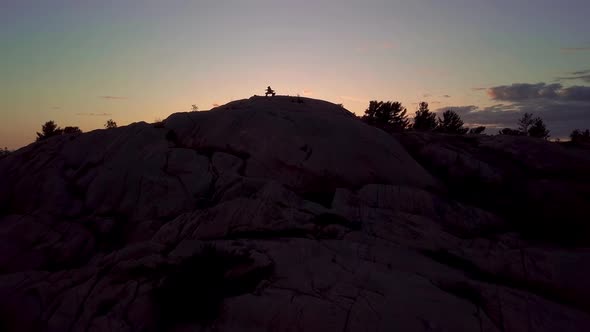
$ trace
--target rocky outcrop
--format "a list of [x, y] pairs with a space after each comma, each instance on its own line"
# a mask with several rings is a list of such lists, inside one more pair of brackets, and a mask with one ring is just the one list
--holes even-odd
[[569, 246], [588, 246], [590, 237], [590, 225], [586, 208], [590, 203], [590, 154], [585, 150], [567, 144], [549, 143], [543, 140], [528, 137], [471, 135], [460, 136], [420, 133], [404, 133], [394, 135], [420, 163], [445, 184], [453, 198], [497, 213], [505, 218], [524, 235], [534, 239], [554, 242]]
[[[590, 325], [589, 291], [585, 282], [590, 272], [582, 268], [588, 256], [584, 249], [557, 248], [555, 244], [529, 240], [501, 209], [461, 196], [450, 180], [470, 176], [499, 189], [530, 166], [561, 180], [558, 162], [534, 163], [540, 155], [569, 153], [540, 142], [540, 154], [513, 167], [509, 162], [478, 154], [476, 146], [517, 157], [521, 143], [504, 137], [499, 144], [491, 138], [437, 138], [447, 143], [438, 148], [436, 135], [407, 134], [397, 138], [364, 124], [338, 105], [304, 98], [301, 104], [288, 97], [252, 97], [210, 111], [174, 114], [157, 127], [144, 123], [79, 135], [66, 135], [35, 143], [0, 160], [0, 325], [2, 331], [293, 331], [360, 331], [585, 331]], [[566, 167], [583, 169], [585, 157], [569, 154], [577, 163]], [[555, 194], [554, 187], [542, 185], [545, 176], [530, 181]], [[463, 169], [449, 166], [460, 156]]]

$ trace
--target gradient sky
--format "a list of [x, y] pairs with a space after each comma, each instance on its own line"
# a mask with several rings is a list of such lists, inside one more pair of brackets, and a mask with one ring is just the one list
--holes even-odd
[[[431, 109], [454, 107], [472, 107], [467, 112], [484, 112], [503, 107], [522, 109], [544, 103], [545, 97], [527, 103], [495, 94], [495, 87], [508, 89], [513, 84], [559, 83], [558, 93], [574, 85], [586, 87], [590, 84], [590, 0], [493, 0], [382, 0], [351, 1], [341, 0], [233, 0], [198, 1], [112, 0], [0, 0], [0, 145], [13, 149], [31, 143], [44, 121], [55, 120], [60, 126], [78, 126], [85, 131], [101, 128], [110, 117], [120, 125], [138, 121], [152, 122], [175, 112], [189, 110], [192, 103], [204, 110], [218, 104], [263, 93], [268, 84], [280, 94], [298, 94], [339, 103], [360, 115], [370, 100], [400, 100], [413, 113], [417, 102], [424, 100], [431, 103]], [[582, 90], [582, 98], [574, 100], [583, 120], [570, 124], [590, 127], [590, 97], [586, 99], [587, 90]], [[567, 105], [569, 100], [549, 100], [555, 105]]]

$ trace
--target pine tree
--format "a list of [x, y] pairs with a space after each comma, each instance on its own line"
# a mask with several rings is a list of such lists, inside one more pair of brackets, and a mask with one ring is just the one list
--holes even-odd
[[61, 135], [63, 132], [63, 130], [57, 126], [57, 124], [53, 121], [49, 121], [42, 125], [42, 131], [41, 133], [37, 132], [37, 139], [35, 140], [40, 141], [46, 139], [50, 137]]
[[438, 119], [438, 123], [437, 130], [444, 133], [453, 134], [459, 134], [464, 135], [470, 129], [462, 127], [464, 123], [461, 119], [459, 115], [455, 112], [451, 110], [448, 110], [443, 113], [443, 117]]
[[518, 120], [518, 130], [524, 134], [524, 135], [528, 135], [529, 131], [529, 128], [535, 123], [535, 119], [531, 113], [524, 113], [522, 117]]
[[532, 137], [541, 138], [546, 139], [550, 137], [550, 132], [546, 127], [543, 121], [540, 117], [536, 117], [538, 118], [534, 118], [533, 124], [529, 127], [528, 131], [528, 135]]
[[436, 129], [437, 123], [436, 119], [436, 115], [429, 110], [428, 103], [424, 102], [421, 102], [417, 111], [415, 115], [414, 120], [413, 129], [420, 131], [431, 131]]
[[386, 129], [402, 130], [407, 128], [409, 125], [409, 121], [407, 118], [407, 109], [399, 102], [394, 102], [390, 101], [386, 102], [380, 101], [370, 101], [368, 108], [365, 110], [365, 114], [362, 118], [364, 121], [371, 125]]

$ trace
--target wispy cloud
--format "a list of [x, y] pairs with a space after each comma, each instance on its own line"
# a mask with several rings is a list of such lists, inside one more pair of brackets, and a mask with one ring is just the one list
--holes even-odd
[[313, 95], [313, 91], [310, 89], [303, 89], [302, 94], [305, 96], [309, 96]]
[[62, 108], [58, 106], [54, 106], [50, 109], [56, 110], [60, 110]]
[[212, 106], [213, 107], [218, 107], [221, 105], [217, 103], [213, 103]]
[[520, 102], [530, 100], [550, 100], [566, 102], [569, 101], [579, 101], [590, 102], [590, 86], [576, 86], [564, 87], [558, 83], [549, 84], [543, 83], [532, 84], [522, 83], [516, 83], [508, 86], [499, 86], [490, 88], [487, 92], [490, 98], [497, 100], [515, 102]]
[[560, 50], [565, 53], [570, 53], [579, 52], [590, 51], [590, 47], [564, 47], [566, 48], [561, 48]]
[[427, 98], [432, 96], [432, 94], [423, 94], [423, 98]]
[[98, 96], [98, 98], [110, 100], [124, 100], [128, 99], [128, 97], [122, 96], [118, 96], [104, 95], [102, 96]]
[[109, 113], [76, 113], [77, 116], [110, 116], [113, 114]]
[[474, 87], [470, 89], [473, 91], [482, 91], [487, 90], [487, 88], [481, 87]]
[[555, 78], [560, 81], [567, 80], [577, 80], [585, 82], [590, 83], [590, 70], [584, 70], [580, 71], [576, 71], [567, 74], [568, 76], [561, 77]]
[[446, 98], [451, 98], [451, 96], [449, 95], [444, 95], [441, 97]]

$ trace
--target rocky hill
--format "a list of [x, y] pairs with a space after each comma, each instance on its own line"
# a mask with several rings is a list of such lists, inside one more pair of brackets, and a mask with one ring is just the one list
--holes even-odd
[[588, 213], [590, 202], [590, 152], [524, 137], [490, 136], [457, 136], [417, 133], [390, 134], [365, 124], [340, 106], [318, 100], [277, 96], [239, 100], [206, 112], [177, 113], [158, 124], [137, 123], [124, 127], [56, 137], [25, 147], [0, 160], [0, 331], [502, 331], [587, 331], [590, 327], [590, 263]]

